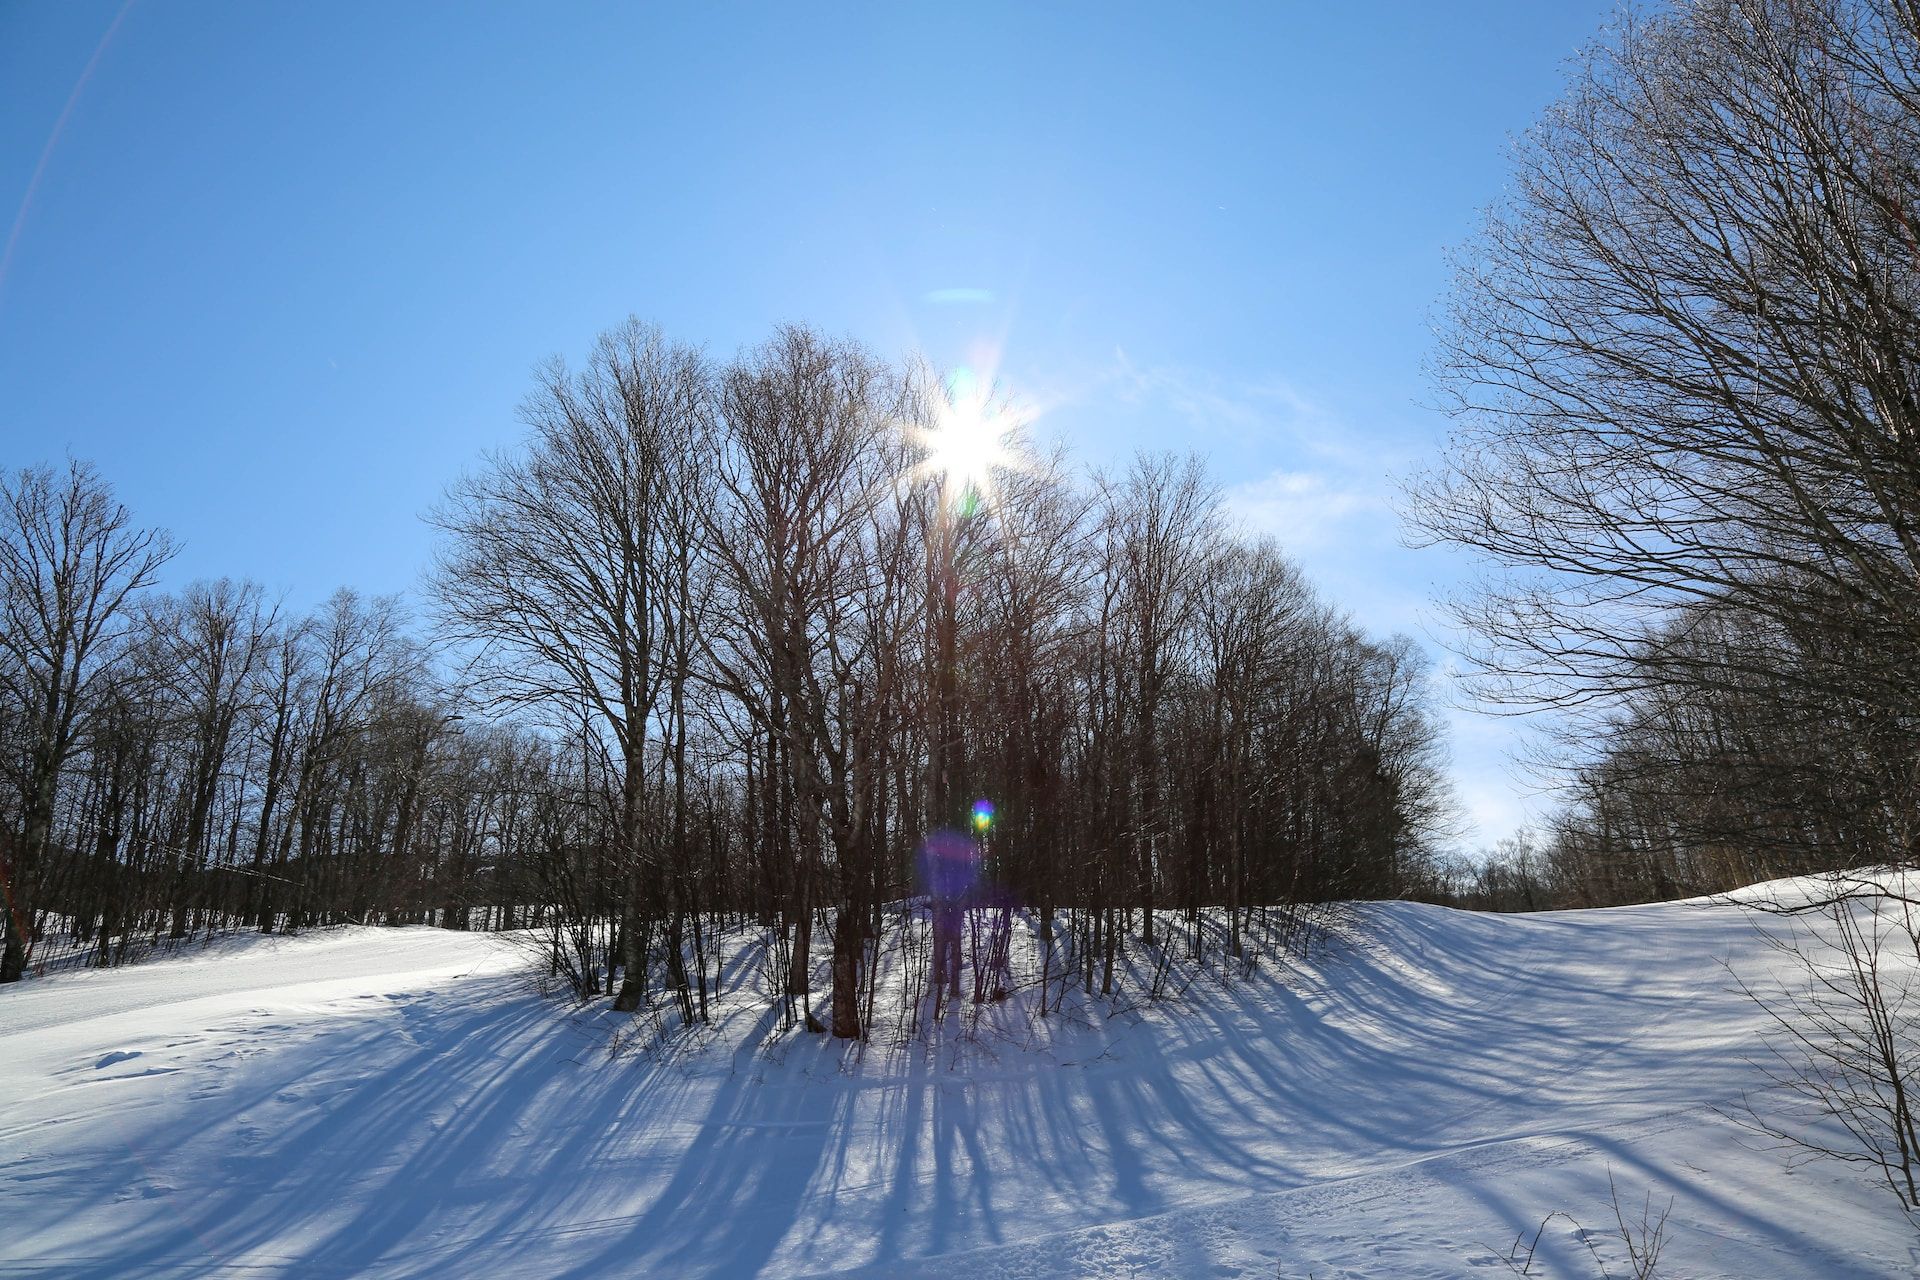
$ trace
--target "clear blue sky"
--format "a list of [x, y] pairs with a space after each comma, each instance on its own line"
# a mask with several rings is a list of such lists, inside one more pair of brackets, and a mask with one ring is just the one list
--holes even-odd
[[[1506, 143], [1557, 95], [1565, 59], [1598, 31], [1611, 6], [1597, 3], [815, 5], [0, 3], [0, 466], [75, 455], [98, 463], [136, 513], [186, 542], [173, 577], [250, 576], [309, 604], [342, 583], [373, 592], [412, 591], [430, 550], [419, 515], [460, 468], [519, 435], [513, 411], [543, 356], [579, 356], [597, 331], [633, 312], [724, 355], [791, 319], [854, 335], [889, 355], [920, 349], [942, 364], [989, 364], [1086, 461], [1118, 462], [1139, 447], [1201, 450], [1246, 521], [1275, 533], [1368, 628], [1446, 639], [1426, 600], [1468, 567], [1460, 556], [1398, 546], [1389, 481], [1442, 444], [1420, 367], [1447, 278], [1443, 257], [1504, 184]], [[1453, 716], [1459, 784], [1484, 841], [1511, 831], [1530, 801], [1503, 761], [1511, 728], [1465, 712]]]

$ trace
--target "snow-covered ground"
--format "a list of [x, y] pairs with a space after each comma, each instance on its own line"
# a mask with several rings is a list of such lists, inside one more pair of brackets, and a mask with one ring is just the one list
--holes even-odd
[[[1763, 1016], [1729, 979], [1777, 963], [1746, 911], [1686, 904], [1528, 917], [1476, 916], [1404, 903], [1361, 906], [1317, 959], [1230, 983], [1202, 978], [1179, 999], [1128, 1012], [1090, 1006], [1039, 1027], [1016, 998], [975, 1027], [951, 1018], [924, 1048], [867, 1051], [779, 1027], [744, 970], [711, 1035], [649, 1050], [627, 1020], [542, 999], [528, 988], [525, 953], [491, 936], [366, 928], [251, 942], [129, 970], [61, 974], [0, 993], [0, 1275], [177, 1276], [960, 1276], [1424, 1277], [1509, 1275], [1495, 1256], [1558, 1210], [1585, 1224], [1617, 1270], [1609, 1173], [1630, 1213], [1673, 1200], [1661, 1275], [1673, 1277], [1888, 1277], [1920, 1274], [1920, 1236], [1866, 1170], [1829, 1163], [1797, 1167], [1720, 1113], [1759, 1085]], [[1563, 1217], [1547, 1226], [1533, 1275], [1598, 1276], [1594, 1260]]]

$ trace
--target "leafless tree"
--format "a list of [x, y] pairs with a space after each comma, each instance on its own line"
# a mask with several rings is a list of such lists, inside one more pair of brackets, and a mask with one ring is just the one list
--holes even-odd
[[275, 618], [257, 586], [224, 579], [210, 584], [195, 584], [178, 598], [162, 598], [145, 623], [154, 643], [151, 658], [157, 688], [163, 691], [179, 719], [189, 747], [181, 821], [171, 836], [178, 880], [171, 931], [174, 938], [186, 936], [190, 904], [187, 889], [207, 863], [211, 816], [238, 726], [254, 692], [254, 678], [270, 640]]
[[861, 784], [875, 761], [876, 718], [864, 679], [889, 656], [875, 647], [890, 636], [860, 623], [863, 605], [877, 622], [899, 594], [901, 520], [886, 518], [903, 456], [886, 444], [900, 413], [898, 381], [867, 352], [788, 327], [726, 372], [722, 394], [723, 447], [710, 545], [741, 627], [715, 656], [716, 670], [767, 740], [773, 754], [778, 830], [792, 845], [786, 928], [793, 930], [787, 992], [808, 996], [811, 931], [831, 852], [835, 902], [833, 1026], [837, 1035], [858, 1035], [860, 922], [872, 909], [871, 789]]
[[[1907, 1212], [1920, 1210], [1920, 998], [1914, 962], [1920, 959], [1920, 902], [1885, 873], [1846, 872], [1819, 878], [1811, 891], [1762, 895], [1758, 902], [1767, 915], [1765, 938], [1788, 962], [1779, 978], [1735, 974], [1736, 981], [1772, 1019], [1765, 1065], [1773, 1090], [1745, 1098], [1734, 1119], [1805, 1154], [1871, 1167]], [[1838, 1121], [1839, 1137], [1827, 1122]]]
[[0, 859], [0, 880], [5, 880], [7, 913], [4, 950], [0, 952], [0, 984], [21, 979], [37, 927], [33, 897], [50, 840], [60, 774], [84, 724], [96, 680], [128, 621], [132, 600], [152, 583], [174, 548], [164, 532], [138, 528], [105, 481], [88, 465], [70, 461], [64, 469], [27, 468], [0, 479], [0, 605], [6, 612], [0, 631], [0, 679], [4, 696], [18, 717], [23, 758], [8, 761], [20, 802], [20, 834], [8, 858]]
[[585, 706], [613, 742], [621, 773], [616, 856], [630, 882], [631, 903], [623, 928], [626, 976], [617, 1004], [631, 1010], [644, 992], [646, 964], [638, 909], [649, 857], [643, 811], [649, 737], [659, 714], [664, 676], [660, 608], [677, 594], [684, 561], [666, 541], [672, 530], [664, 514], [712, 414], [711, 383], [702, 357], [635, 320], [603, 336], [584, 370], [576, 376], [559, 360], [547, 366], [522, 412], [531, 432], [525, 453], [493, 456], [485, 468], [458, 481], [429, 518], [447, 537], [434, 574], [440, 621], [451, 639], [472, 646], [474, 674], [500, 705], [553, 709]]

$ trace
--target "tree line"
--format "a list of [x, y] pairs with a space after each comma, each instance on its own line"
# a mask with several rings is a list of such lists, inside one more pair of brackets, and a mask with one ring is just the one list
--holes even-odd
[[1519, 145], [1512, 191], [1461, 255], [1438, 372], [1459, 423], [1445, 460], [1411, 485], [1407, 514], [1429, 540], [1477, 549], [1491, 566], [1486, 581], [1454, 602], [1471, 635], [1481, 693], [1510, 707], [1558, 711], [1567, 801], [1546, 827], [1477, 870], [1456, 867], [1450, 889], [1465, 899], [1503, 905], [1605, 905], [1713, 892], [1771, 877], [1914, 860], [1920, 844], [1920, 238], [1920, 15], [1902, 0], [1711, 0], [1626, 19], [1579, 64], [1568, 92]]
[[[605, 333], [582, 366], [546, 365], [522, 408], [526, 439], [455, 480], [428, 518], [440, 534], [423, 627], [394, 602], [341, 591], [310, 615], [293, 615], [249, 582], [157, 586], [174, 544], [136, 522], [89, 465], [21, 469], [0, 490], [6, 624], [0, 656], [9, 981], [55, 951], [109, 965], [159, 943], [234, 929], [288, 931], [347, 922], [538, 930], [550, 965], [582, 997], [608, 993], [627, 1010], [663, 996], [696, 1021], [720, 982], [720, 936], [758, 929], [793, 1018], [857, 1037], [890, 905], [924, 916], [934, 998], [993, 997], [1014, 912], [1037, 927], [1062, 981], [1109, 993], [1128, 947], [1167, 948], [1165, 920], [1184, 917], [1184, 946], [1239, 956], [1256, 913], [1287, 904], [1398, 894], [1419, 881], [1451, 814], [1423, 656], [1408, 640], [1371, 641], [1317, 595], [1275, 546], [1238, 537], [1197, 461], [1145, 454], [1121, 472], [1084, 474], [1027, 444], [990, 395], [795, 326], [725, 364], [635, 321]], [[826, 1022], [810, 999], [824, 975]]]

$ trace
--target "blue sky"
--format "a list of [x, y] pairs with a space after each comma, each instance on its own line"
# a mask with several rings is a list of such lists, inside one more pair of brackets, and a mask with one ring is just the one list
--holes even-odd
[[[377, 592], [413, 590], [431, 545], [418, 514], [483, 450], [512, 442], [530, 368], [633, 312], [724, 355], [791, 319], [854, 335], [882, 352], [988, 366], [1088, 463], [1119, 463], [1139, 447], [1200, 450], [1246, 523], [1274, 533], [1370, 629], [1447, 639], [1427, 600], [1470, 568], [1461, 555], [1399, 546], [1390, 482], [1443, 444], [1421, 369], [1447, 276], [1444, 257], [1503, 186], [1506, 144], [1556, 96], [1567, 57], [1598, 31], [1611, 6], [1591, 3], [1149, 5], [768, 5], [94, 4], [0, 4], [0, 465], [77, 455], [97, 462], [137, 514], [186, 542], [173, 577], [250, 576], [309, 604], [342, 583]], [[1481, 842], [1507, 834], [1537, 802], [1505, 763], [1514, 727], [1463, 710], [1452, 715], [1457, 778]]]

